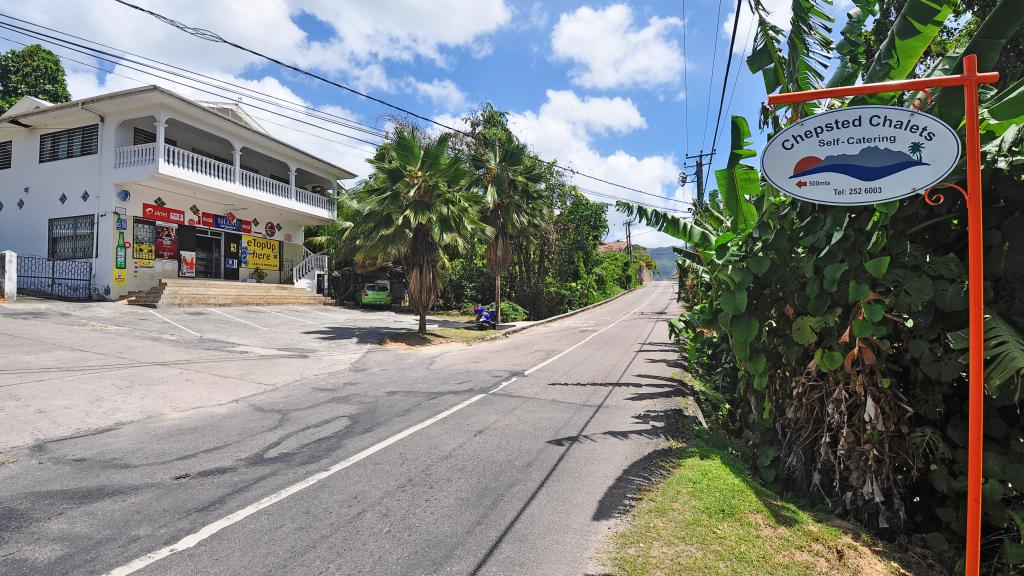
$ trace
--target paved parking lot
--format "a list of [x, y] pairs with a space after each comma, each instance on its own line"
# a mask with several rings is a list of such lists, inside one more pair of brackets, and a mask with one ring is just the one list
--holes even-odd
[[[113, 303], [70, 303], [31, 299], [0, 305], [0, 423], [0, 461], [18, 448], [45, 439], [67, 436], [146, 417], [223, 404], [304, 378], [344, 370], [385, 335], [416, 329], [416, 318], [410, 314], [310, 306], [150, 309]], [[444, 320], [431, 319], [431, 326], [454, 324]]]

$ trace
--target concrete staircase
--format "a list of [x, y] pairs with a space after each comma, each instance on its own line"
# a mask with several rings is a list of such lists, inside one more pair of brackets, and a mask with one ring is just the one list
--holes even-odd
[[233, 281], [186, 279], [165, 279], [156, 287], [128, 299], [129, 304], [155, 308], [201, 306], [304, 305], [328, 305], [334, 303], [331, 299], [312, 293], [306, 289], [292, 285], [252, 283]]

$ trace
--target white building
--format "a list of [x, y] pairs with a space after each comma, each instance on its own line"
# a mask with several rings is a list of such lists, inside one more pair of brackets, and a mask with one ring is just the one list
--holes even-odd
[[307, 284], [314, 259], [302, 248], [304, 226], [326, 223], [336, 215], [330, 194], [354, 174], [272, 137], [236, 104], [196, 102], [153, 85], [55, 105], [28, 96], [0, 117], [0, 249], [59, 261], [91, 262], [89, 288], [95, 297], [116, 299], [155, 286], [161, 278], [188, 277]]

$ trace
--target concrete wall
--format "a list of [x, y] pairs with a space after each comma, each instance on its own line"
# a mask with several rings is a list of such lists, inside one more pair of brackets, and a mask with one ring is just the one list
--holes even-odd
[[15, 300], [17, 295], [17, 256], [14, 252], [8, 251], [0, 251], [0, 299], [10, 301]]

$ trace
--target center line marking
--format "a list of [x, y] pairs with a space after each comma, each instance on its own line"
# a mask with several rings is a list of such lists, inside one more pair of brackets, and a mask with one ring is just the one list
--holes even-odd
[[[274, 493], [254, 503], [209, 524], [173, 544], [140, 557], [124, 565], [107, 572], [104, 576], [127, 576], [175, 553], [191, 548], [220, 531], [292, 495], [301, 491], [372, 455], [484, 398], [497, 392], [521, 377], [514, 376], [488, 392], [476, 395], [418, 424], [412, 426], [358, 453], [343, 460], [324, 470]], [[525, 371], [523, 375], [528, 375], [558, 359], [634, 314], [648, 304], [660, 291], [653, 291], [650, 297], [642, 304], [607, 326], [553, 357]]]
[[206, 308], [211, 311], [222, 315], [237, 321], [254, 327], [263, 330], [267, 329], [266, 328], [236, 317], [219, 310], [212, 308]]
[[159, 318], [177, 327], [186, 332], [198, 337], [200, 336], [200, 334], [181, 325], [160, 314], [152, 309], [147, 309]]
[[255, 308], [269, 313], [308, 324], [314, 324], [314, 322], [291, 316], [268, 309], [260, 307], [253, 307]]

